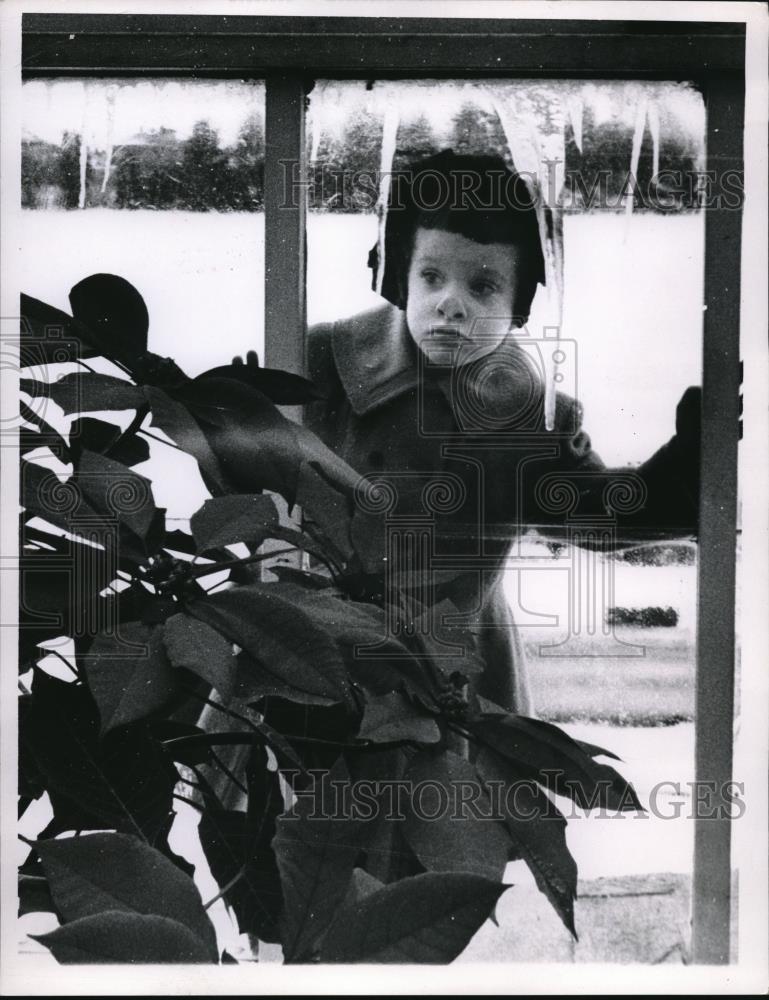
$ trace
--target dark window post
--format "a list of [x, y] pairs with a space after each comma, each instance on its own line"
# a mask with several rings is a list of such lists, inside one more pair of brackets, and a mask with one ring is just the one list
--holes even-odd
[[[728, 803], [720, 792], [732, 778], [735, 653], [735, 598], [739, 365], [740, 272], [742, 206], [728, 205], [721, 186], [727, 170], [742, 176], [744, 85], [741, 77], [726, 75], [709, 80], [706, 95], [707, 121], [707, 168], [717, 178], [705, 206], [705, 302], [703, 360], [703, 394], [698, 575], [695, 780], [716, 783], [717, 794], [695, 820], [692, 945], [694, 963], [723, 964], [729, 963], [731, 880], [731, 828]], [[709, 815], [724, 809], [724, 819]]]
[[304, 133], [305, 101], [305, 85], [300, 76], [268, 76], [266, 80], [264, 205], [265, 209], [265, 365], [301, 374], [304, 370], [304, 345], [306, 318], [305, 289], [306, 255], [306, 159]]

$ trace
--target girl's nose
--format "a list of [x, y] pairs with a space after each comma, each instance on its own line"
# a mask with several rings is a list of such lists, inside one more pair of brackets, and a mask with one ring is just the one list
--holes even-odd
[[463, 320], [466, 316], [466, 311], [462, 300], [460, 296], [452, 292], [448, 292], [439, 301], [436, 307], [438, 312], [444, 319], [454, 321]]

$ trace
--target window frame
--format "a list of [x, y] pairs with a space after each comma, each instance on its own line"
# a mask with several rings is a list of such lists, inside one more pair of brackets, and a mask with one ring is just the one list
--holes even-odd
[[[304, 131], [305, 99], [315, 78], [528, 77], [690, 80], [703, 92], [707, 111], [706, 170], [742, 174], [745, 79], [745, 23], [724, 22], [354, 17], [24, 13], [22, 17], [22, 78], [69, 77], [124, 77], [257, 78], [266, 80], [265, 229], [265, 353], [267, 365], [300, 372], [304, 369], [306, 224], [304, 198], [285, 200], [285, 171], [291, 168], [306, 179]], [[732, 779], [735, 645], [735, 573], [736, 565], [741, 231], [742, 211], [722, 205], [705, 209], [704, 323], [700, 519], [698, 564], [695, 779], [715, 781], [719, 789]], [[692, 912], [692, 958], [695, 963], [729, 963], [731, 888], [731, 829], [729, 819], [696, 818]]]

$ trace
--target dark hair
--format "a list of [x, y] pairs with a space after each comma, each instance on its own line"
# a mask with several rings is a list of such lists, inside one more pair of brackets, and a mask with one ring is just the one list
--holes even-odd
[[[393, 175], [388, 201], [384, 237], [384, 272], [380, 294], [402, 310], [406, 306], [408, 273], [416, 228], [442, 229], [485, 244], [500, 243], [522, 248], [525, 264], [514, 310], [519, 317], [528, 317], [537, 283], [545, 281], [543, 256], [536, 211], [529, 189], [521, 176], [509, 169], [502, 158], [494, 155], [459, 155], [448, 149], [410, 165], [404, 170]], [[376, 289], [379, 266], [379, 248], [375, 245], [369, 256], [369, 265], [373, 271], [372, 287]]]

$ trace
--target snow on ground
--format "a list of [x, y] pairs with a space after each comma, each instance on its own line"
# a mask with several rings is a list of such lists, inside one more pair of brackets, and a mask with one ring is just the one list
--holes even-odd
[[[561, 389], [580, 399], [585, 408], [585, 426], [604, 461], [611, 465], [642, 462], [673, 434], [676, 404], [686, 386], [700, 383], [703, 252], [703, 218], [695, 214], [675, 216], [598, 214], [565, 218], [565, 275], [563, 339], [569, 342]], [[23, 210], [20, 231], [21, 290], [69, 312], [67, 294], [74, 283], [95, 272], [117, 273], [136, 285], [147, 301], [151, 321], [150, 348], [159, 354], [174, 356], [191, 375], [228, 361], [234, 354], [263, 345], [264, 218], [263, 214], [102, 209], [70, 210]], [[377, 236], [375, 215], [309, 214], [307, 312], [309, 323], [349, 316], [381, 301], [372, 291], [367, 255]], [[542, 291], [527, 327], [532, 338], [542, 336]]]

